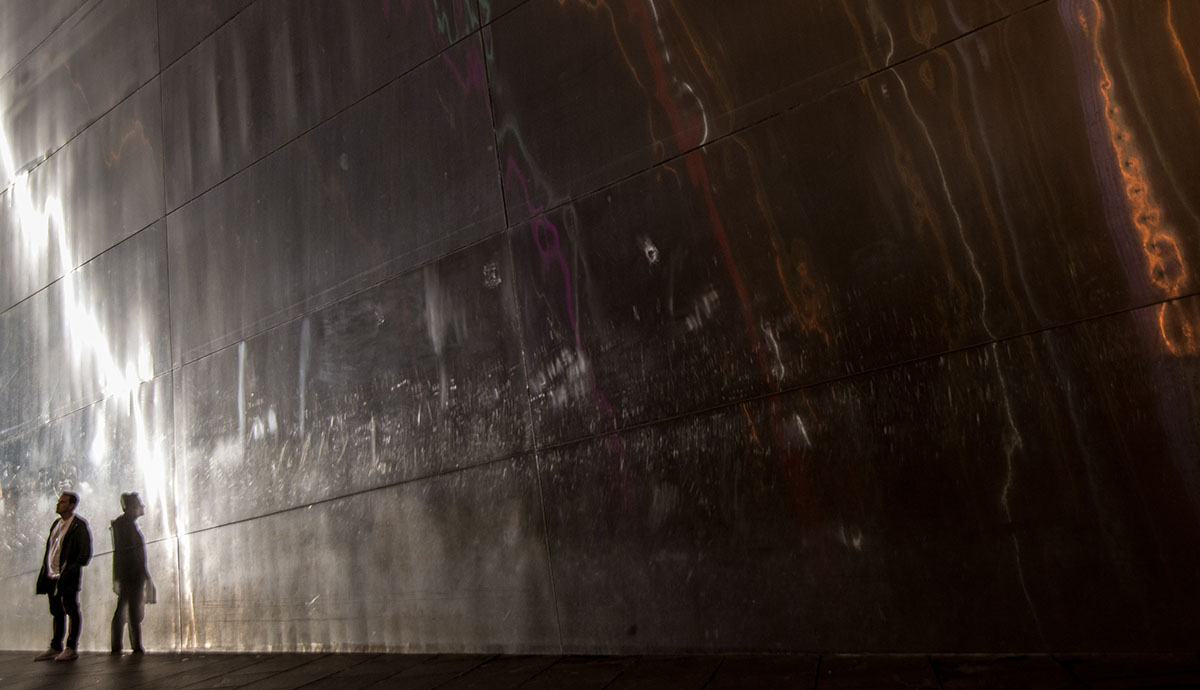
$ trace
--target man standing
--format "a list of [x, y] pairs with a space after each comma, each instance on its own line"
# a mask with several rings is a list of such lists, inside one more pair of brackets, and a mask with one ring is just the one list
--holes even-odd
[[121, 497], [122, 515], [111, 522], [113, 546], [113, 581], [114, 591], [118, 596], [117, 607], [112, 620], [111, 643], [111, 654], [121, 654], [124, 624], [128, 613], [131, 647], [134, 654], [143, 654], [141, 635], [141, 625], [144, 615], [144, 592], [150, 577], [148, 573], [144, 537], [136, 525], [136, 519], [144, 514], [144, 507], [137, 493], [123, 493]]
[[[60, 517], [52, 524], [36, 585], [36, 594], [48, 594], [50, 611], [53, 618], [53, 635], [49, 649], [35, 657], [35, 661], [47, 660], [70, 661], [77, 658], [77, 646], [81, 625], [81, 615], [78, 603], [78, 594], [81, 588], [82, 568], [88, 564], [92, 555], [91, 536], [86, 520], [74, 513], [79, 501], [78, 494], [64, 491], [57, 502], [56, 511]], [[63, 639], [68, 618], [70, 625], [64, 650]]]

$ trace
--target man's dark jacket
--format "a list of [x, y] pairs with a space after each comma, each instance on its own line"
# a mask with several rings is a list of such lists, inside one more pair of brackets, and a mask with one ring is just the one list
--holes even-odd
[[[75, 515], [64, 536], [60, 552], [60, 577], [57, 583], [57, 592], [78, 592], [81, 588], [82, 568], [88, 564], [92, 555], [92, 544], [91, 535], [87, 522], [79, 516]], [[48, 576], [47, 561], [52, 535], [61, 518], [52, 524], [47, 540], [36, 585], [36, 594], [53, 594], [56, 590], [55, 581]]]
[[111, 525], [113, 544], [113, 581], [132, 587], [140, 587], [149, 578], [144, 539], [132, 516], [126, 513], [113, 520]]

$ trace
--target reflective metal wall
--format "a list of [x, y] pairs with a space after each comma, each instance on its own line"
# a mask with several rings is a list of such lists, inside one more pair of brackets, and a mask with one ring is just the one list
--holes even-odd
[[121, 491], [140, 490], [149, 509], [141, 522], [161, 600], [147, 614], [151, 649], [338, 649], [652, 652], [706, 650], [977, 651], [1192, 649], [1200, 646], [1200, 214], [1200, 4], [1181, 0], [690, 1], [478, 0], [347, 1], [11, 0], [0, 4], [0, 536], [1, 648], [42, 647], [50, 619], [32, 587], [57, 491], [78, 490], [97, 548], [84, 580], [85, 648], [108, 645], [110, 535]]

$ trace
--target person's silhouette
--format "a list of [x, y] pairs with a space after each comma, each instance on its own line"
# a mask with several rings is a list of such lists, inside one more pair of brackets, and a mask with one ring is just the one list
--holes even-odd
[[144, 617], [145, 593], [150, 577], [147, 567], [144, 537], [136, 525], [137, 518], [144, 514], [144, 507], [137, 493], [123, 493], [121, 497], [121, 505], [124, 513], [111, 522], [113, 546], [113, 588], [118, 597], [116, 610], [112, 619], [111, 654], [121, 654], [123, 631], [128, 613], [131, 648], [134, 654], [144, 654], [141, 636], [141, 623]]

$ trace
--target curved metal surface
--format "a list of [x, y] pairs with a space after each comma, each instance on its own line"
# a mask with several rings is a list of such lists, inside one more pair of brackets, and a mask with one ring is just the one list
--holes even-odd
[[[905, 651], [950, 647], [959, 650], [1170, 648], [1192, 635], [1192, 622], [1171, 610], [1194, 610], [1200, 600], [1187, 584], [1200, 564], [1192, 546], [1199, 539], [1197, 458], [1195, 357], [1177, 358], [1158, 336], [1158, 307], [1150, 307], [838, 381], [547, 451], [543, 485], [564, 648], [614, 651], [636, 649], [766, 649], [863, 648]], [[1200, 299], [1171, 304], [1190, 329], [1200, 322]]]
[[151, 565], [161, 595], [146, 632], [151, 648], [627, 652], [719, 650], [1023, 651], [1196, 649], [1200, 539], [1200, 204], [1199, 4], [1174, 0], [916, 0], [911, 3], [457, 0], [327, 2], [94, 0], [0, 5], [0, 134], [0, 499], [2, 647], [40, 647], [45, 604], [29, 594], [56, 491], [78, 489], [98, 544], [85, 584], [85, 649], [103, 647], [109, 549], [104, 527], [122, 490], [143, 492]]
[[302, 505], [513, 456], [530, 448], [524, 379], [512, 291], [513, 275], [503, 240], [498, 237], [187, 365], [178, 372], [177, 455], [188, 495], [221, 499], [189, 502], [182, 517], [184, 530], [204, 529]]

